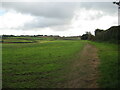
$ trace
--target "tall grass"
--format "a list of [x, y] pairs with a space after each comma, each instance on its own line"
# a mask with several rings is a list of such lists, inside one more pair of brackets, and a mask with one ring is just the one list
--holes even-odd
[[119, 83], [118, 76], [119, 78], [118, 74], [119, 76], [118, 68], [120, 68], [120, 66], [118, 66], [119, 62], [118, 64], [118, 46], [117, 44], [103, 43], [93, 42], [89, 42], [96, 46], [99, 50], [98, 52], [100, 60], [99, 71], [100, 69], [100, 78], [98, 82], [99, 82], [100, 86], [100, 87], [105, 88], [114, 88], [118, 87]]

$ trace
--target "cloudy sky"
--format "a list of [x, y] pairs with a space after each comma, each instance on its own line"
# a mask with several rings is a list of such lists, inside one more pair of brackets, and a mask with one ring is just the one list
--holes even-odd
[[0, 35], [4, 34], [23, 35], [51, 35], [70, 36], [83, 35], [86, 31], [90, 31], [93, 35], [95, 30], [95, 29], [99, 28], [100, 29], [108, 29], [109, 27], [118, 25], [118, 13], [117, 6], [116, 6], [110, 2], [1, 2], [0, 5]]

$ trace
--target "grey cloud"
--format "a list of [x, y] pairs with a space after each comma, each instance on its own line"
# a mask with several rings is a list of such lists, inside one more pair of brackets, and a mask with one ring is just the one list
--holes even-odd
[[39, 17], [35, 17], [37, 18], [32, 22], [30, 22], [24, 25], [25, 29], [39, 28], [40, 26], [42, 28], [47, 27], [51, 27], [60, 25], [64, 25], [69, 24], [69, 21], [66, 19], [53, 18], [49, 18], [41, 17], [37, 16]]
[[23, 2], [11, 2], [7, 3], [9, 2], [4, 2], [2, 5], [3, 7], [8, 9], [8, 8], [10, 9], [11, 8], [16, 10], [17, 11], [24, 13], [29, 13], [36, 16], [41, 16], [55, 18], [70, 18], [72, 17], [74, 13], [73, 13], [76, 8], [77, 4], [78, 3], [52, 3], [38, 2], [39, 3], [33, 2], [25, 2], [27, 3]]
[[55, 31], [63, 31], [68, 30], [72, 27], [69, 25], [59, 25], [55, 26], [52, 26], [51, 29]]
[[3, 2], [2, 4], [3, 8], [10, 9], [15, 9], [15, 10], [20, 12], [23, 13], [27, 13], [31, 14], [35, 16], [41, 16], [51, 18], [61, 18], [65, 19], [63, 18], [71, 19], [73, 17], [74, 13], [74, 11], [78, 8], [84, 8], [88, 10], [93, 9], [100, 10], [106, 13], [107, 14], [115, 14], [113, 13], [117, 12], [117, 6], [116, 6], [111, 2], [73, 2], [75, 3], [67, 2], [66, 3], [64, 2], [38, 2], [39, 3], [35, 2]]
[[15, 11], [20, 12], [26, 14], [30, 14], [36, 17], [36, 20], [32, 22], [25, 24], [23, 29], [37, 28], [45, 27], [49, 27], [59, 25], [69, 24], [74, 15], [74, 12], [79, 5], [79, 3], [58, 3], [58, 2], [53, 3], [37, 2], [39, 3], [33, 2], [26, 2], [28, 3], [22, 2], [6, 2], [2, 3], [3, 8], [4, 8], [9, 11], [10, 9], [14, 9]]
[[94, 10], [100, 10], [107, 14], [113, 14], [117, 12], [118, 10], [117, 11], [117, 6], [115, 5], [111, 2], [93, 2], [85, 3], [87, 2], [82, 2], [80, 5], [80, 6], [85, 8], [89, 10], [90, 9], [94, 9], [92, 10], [96, 9]]
[[89, 17], [86, 17], [86, 20], [95, 20], [100, 18], [106, 15], [116, 15], [118, 11], [117, 5], [116, 7], [112, 2], [93, 2], [85, 3], [87, 2], [82, 2], [81, 4], [80, 2], [80, 7], [85, 9], [89, 11], [90, 10], [95, 10], [104, 12], [102, 13], [97, 13], [97, 14], [93, 16], [94, 15], [89, 15]]
[[36, 16], [41, 16], [55, 18], [71, 18], [73, 16], [74, 12], [75, 9], [78, 8], [85, 8], [89, 10], [90, 9], [94, 9], [103, 11], [109, 14], [112, 14], [116, 12], [117, 10], [117, 6], [116, 6], [111, 2], [73, 2], [75, 3], [69, 2], [37, 2], [39, 3], [35, 2], [3, 2], [2, 4], [3, 8], [11, 9], [15, 9], [17, 11], [24, 13], [29, 13]]
[[[77, 9], [80, 9], [85, 8], [87, 10], [94, 9], [92, 10], [96, 9], [94, 10], [100, 10], [107, 14], [111, 14], [111, 15], [115, 13], [116, 13], [117, 9], [117, 6], [114, 5], [110, 2], [79, 2], [81, 3], [77, 2], [72, 3], [70, 2], [71, 3], [65, 2], [67, 3], [63, 2], [56, 2], [52, 3], [40, 2], [36, 3], [38, 2], [25, 2], [27, 3], [23, 2], [3, 2], [2, 4], [3, 8], [4, 8], [9, 11], [9, 9], [13, 9], [17, 11], [18, 12], [20, 12], [26, 14], [30, 14], [34, 16], [36, 16], [36, 20], [32, 22], [30, 22], [24, 25], [23, 29], [39, 28], [48, 27], [54, 27], [52, 28], [58, 30], [57, 28], [61, 28], [59, 30], [64, 29], [66, 29], [67, 25], [69, 25], [70, 22], [74, 15], [74, 11]], [[92, 16], [89, 17], [91, 20], [99, 18], [103, 16], [102, 14], [98, 14], [100, 15]], [[63, 28], [60, 27], [63, 25]]]

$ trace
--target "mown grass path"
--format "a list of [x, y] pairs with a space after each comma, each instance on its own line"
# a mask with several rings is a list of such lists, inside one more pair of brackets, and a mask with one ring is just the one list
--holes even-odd
[[78, 58], [77, 56], [75, 60], [70, 67], [70, 70], [68, 75], [69, 81], [66, 83], [65, 83], [64, 87], [71, 88], [98, 88], [97, 80], [98, 78], [98, 69], [97, 67], [99, 63], [99, 60], [97, 52], [98, 51], [96, 47], [88, 43], [84, 46], [84, 47], [82, 51], [79, 53]]

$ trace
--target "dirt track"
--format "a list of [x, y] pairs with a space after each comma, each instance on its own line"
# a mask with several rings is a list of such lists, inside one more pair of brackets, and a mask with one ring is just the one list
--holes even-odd
[[90, 44], [86, 44], [83, 49], [82, 52], [79, 53], [79, 57], [77, 57], [77, 58], [71, 66], [70, 69], [70, 73], [68, 75], [69, 81], [63, 86], [66, 88], [98, 88], [97, 82], [96, 82], [98, 78], [98, 72], [97, 67], [99, 63], [99, 59], [97, 54], [97, 50], [94, 46]]

